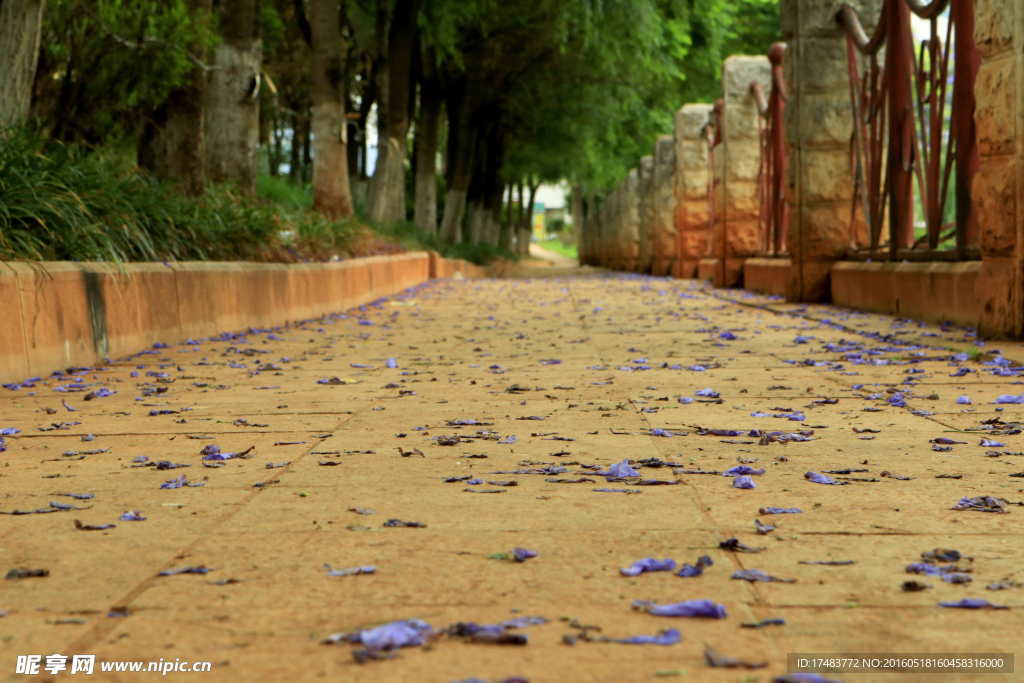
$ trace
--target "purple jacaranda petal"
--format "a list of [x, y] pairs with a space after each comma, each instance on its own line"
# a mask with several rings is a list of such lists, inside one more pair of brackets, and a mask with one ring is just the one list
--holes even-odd
[[542, 360], [540, 361], [542, 365], [557, 365], [562, 363], [562, 361], [561, 360], [553, 359], [548, 359], [546, 360]]
[[79, 500], [89, 500], [95, 498], [94, 494], [90, 493], [61, 493], [52, 495], [64, 496], [73, 498]]
[[727, 331], [719, 334], [719, 338], [725, 340], [730, 341], [738, 339], [732, 332]]
[[517, 437], [514, 435], [509, 435], [504, 439], [497, 442], [497, 443], [502, 444], [515, 444], [517, 441]]
[[0, 452], [4, 452], [7, 450], [6, 443], [3, 437], [1, 435], [0, 438]]
[[397, 362], [397, 358], [390, 358], [385, 361], [385, 367], [392, 369], [396, 369], [398, 366]]
[[535, 558], [539, 555], [538, 551], [530, 550], [516, 546], [511, 553], [512, 559], [516, 562], [524, 562], [529, 559]]
[[212, 568], [208, 568], [204, 566], [189, 566], [180, 568], [162, 571], [159, 574], [159, 576], [170, 576], [184, 574], [197, 574], [204, 575], [213, 570]]
[[671, 628], [655, 635], [641, 635], [618, 639], [609, 638], [606, 642], [612, 642], [624, 644], [673, 645], [679, 643], [682, 639], [679, 631], [675, 628]]
[[771, 681], [774, 683], [844, 683], [836, 679], [832, 679], [826, 678], [816, 673], [788, 673], [776, 677]]
[[147, 519], [147, 518], [141, 515], [141, 511], [130, 511], [122, 514], [119, 518], [123, 521], [143, 521]]
[[593, 492], [623, 493], [628, 495], [633, 494], [639, 494], [643, 492], [638, 489], [607, 488], [598, 488], [593, 490]]
[[804, 477], [814, 483], [830, 485], [843, 485], [849, 482], [838, 482], [827, 476], [810, 471], [805, 473]]
[[631, 467], [629, 464], [629, 460], [628, 458], [619, 463], [616, 463], [610, 466], [608, 472], [597, 472], [598, 475], [613, 478], [622, 478], [639, 476], [639, 472]]
[[77, 410], [69, 405], [66, 400], [67, 399], [62, 399], [62, 403], [65, 408], [69, 411], [76, 412]]
[[365, 574], [371, 574], [376, 571], [376, 567], [372, 565], [360, 566], [337, 570], [332, 570], [329, 564], [322, 565], [328, 570], [327, 576], [332, 577], [341, 577]]
[[693, 399], [690, 397], [680, 397], [677, 401], [681, 404], [688, 405], [693, 403]]
[[957, 398], [956, 403], [963, 405], [969, 405], [973, 404], [972, 400], [966, 395], [962, 395]]
[[754, 520], [755, 526], [759, 534], [765, 535], [776, 529], [776, 527], [772, 525], [763, 524], [757, 519]]
[[426, 644], [427, 639], [435, 635], [436, 630], [424, 621], [417, 619], [392, 622], [373, 629], [361, 631], [359, 635], [359, 641], [370, 650], [387, 650]]
[[704, 568], [714, 565], [712, 559], [708, 556], [701, 556], [697, 561], [695, 566], [688, 563], [684, 563], [678, 572], [673, 575], [685, 578], [689, 578], [702, 575]]
[[695, 391], [695, 396], [699, 397], [708, 398], [719, 398], [721, 395], [710, 388], [706, 388], [704, 389], [700, 389]]
[[958, 441], [945, 437], [940, 437], [930, 441], [933, 443], [947, 445], [960, 444], [964, 444], [967, 442]]
[[982, 496], [973, 498], [963, 498], [951, 509], [955, 510], [988, 512], [997, 513], [1008, 513], [1005, 499], [1000, 499], [989, 496]]
[[426, 524], [418, 522], [403, 521], [399, 519], [393, 518], [384, 522], [381, 526], [393, 528], [396, 527], [419, 528], [426, 528]]
[[746, 465], [739, 465], [731, 468], [724, 472], [722, 476], [731, 477], [737, 477], [743, 475], [763, 475], [767, 470], [763, 468], [759, 469], [752, 468]]
[[18, 434], [22, 430], [11, 427], [8, 428], [4, 428], [0, 429], [0, 436], [12, 436]]
[[706, 371], [706, 367], [699, 365], [691, 365], [693, 366], [688, 366], [686, 369], [696, 372], [702, 372]]
[[732, 575], [732, 579], [744, 580], [752, 582], [772, 582], [793, 583], [796, 579], [781, 579], [777, 577], [770, 576], [760, 569], [754, 568], [750, 569], [735, 571]]
[[776, 514], [801, 514], [802, 510], [795, 508], [765, 507], [759, 509], [759, 513], [763, 515]]
[[108, 397], [117, 393], [117, 392], [104, 387], [102, 387], [89, 393], [84, 396], [84, 400], [89, 401], [94, 399]]
[[1024, 394], [1019, 396], [1011, 395], [1001, 395], [996, 398], [995, 403], [1000, 404], [1024, 404]]
[[1006, 446], [1007, 444], [984, 438], [981, 438], [979, 445], [985, 447], [993, 447], [997, 448]]
[[143, 455], [140, 455], [133, 458], [132, 462], [141, 463], [143, 463], [148, 461], [151, 459], [147, 456]]
[[701, 432], [702, 435], [725, 436], [730, 437], [743, 435], [745, 431], [741, 430], [715, 429], [709, 429], [704, 432]]
[[633, 601], [633, 609], [637, 611], [643, 611], [656, 616], [687, 617], [702, 617], [718, 619], [724, 619], [727, 615], [726, 608], [722, 605], [718, 605], [708, 599], [697, 599], [677, 603], [658, 605], [651, 601], [637, 600]]
[[732, 485], [734, 488], [747, 489], [755, 489], [756, 485], [751, 477], [744, 475], [742, 476], [737, 476], [734, 480]]
[[978, 598], [965, 598], [956, 602], [942, 602], [938, 603], [938, 607], [949, 608], [980, 609], [984, 608], [1001, 609], [1010, 609], [1006, 606], [995, 605], [986, 600]]
[[186, 481], [186, 476], [184, 474], [176, 478], [166, 482], [160, 485], [160, 489], [173, 489], [180, 488], [184, 486]]
[[466, 485], [474, 486], [483, 484], [485, 482], [481, 479], [477, 478], [472, 478], [465, 481]]
[[972, 582], [973, 578], [970, 574], [959, 572], [952, 572], [942, 575], [942, 580], [947, 583], [956, 584], [966, 584]]
[[676, 562], [671, 559], [658, 560], [652, 557], [648, 557], [637, 561], [627, 568], [620, 568], [620, 574], [624, 576], [637, 576], [641, 573], [663, 571], [670, 571], [674, 570], [676, 566]]

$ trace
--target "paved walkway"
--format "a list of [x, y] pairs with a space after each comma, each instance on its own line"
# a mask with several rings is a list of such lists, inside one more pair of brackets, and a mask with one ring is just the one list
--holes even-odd
[[[70, 503], [81, 510], [0, 517], [2, 569], [46, 569], [50, 575], [0, 581], [2, 674], [13, 679], [17, 655], [96, 654], [101, 661], [211, 661], [212, 674], [168, 673], [168, 681], [338, 680], [444, 682], [468, 679], [620, 683], [674, 675], [685, 681], [770, 681], [786, 672], [786, 653], [1013, 652], [1020, 644], [1024, 563], [1022, 491], [1021, 404], [993, 405], [998, 395], [1024, 392], [1016, 376], [993, 377], [994, 360], [1024, 361], [1020, 343], [977, 345], [965, 331], [735, 294], [738, 304], [703, 291], [695, 282], [618, 276], [565, 279], [436, 282], [389, 301], [326, 320], [158, 349], [98, 371], [83, 369], [0, 394], [0, 427], [22, 430], [6, 437], [0, 506], [7, 513]], [[486, 625], [539, 615], [548, 623], [479, 637], [529, 636], [528, 645], [476, 643], [452, 635], [398, 651], [393, 660], [355, 663], [352, 643], [322, 644], [327, 637], [415, 617], [441, 630], [462, 621]], [[725, 619], [661, 617], [633, 607], [701, 599], [724, 606]], [[958, 583], [905, 571], [936, 547], [960, 551]], [[843, 681], [1020, 681], [1012, 675], [832, 674]], [[647, 557], [696, 565], [703, 555], [714, 563], [688, 579], [667, 571], [623, 577], [619, 570]], [[760, 671], [712, 668], [702, 659], [705, 644], [725, 656], [768, 665]], [[1003, 498], [1006, 514], [953, 509], [961, 498]], [[719, 473], [738, 466], [767, 470], [746, 491]], [[679, 644], [625, 644], [594, 641], [656, 635], [676, 628]], [[987, 600], [1008, 610], [939, 608], [965, 598]], [[754, 569], [786, 581], [754, 582], [734, 577]], [[100, 674], [98, 680], [150, 680], [154, 674]], [[373, 565], [373, 574], [330, 576], [336, 570]], [[509, 558], [514, 547], [539, 553], [521, 563]], [[822, 485], [804, 478], [809, 471], [847, 485]], [[204, 461], [216, 448], [242, 457]], [[388, 520], [421, 523], [425, 528], [389, 528]], [[799, 508], [802, 514], [768, 514], [768, 507]], [[900, 590], [909, 579], [931, 586], [921, 591]], [[743, 627], [765, 619], [785, 619], [785, 625]], [[759, 552], [730, 552], [730, 538]], [[159, 575], [204, 566], [208, 574]], [[137, 509], [145, 521], [122, 521], [121, 514]], [[117, 394], [85, 400], [101, 387]], [[937, 437], [966, 443], [934, 447]], [[755, 522], [777, 528], [759, 535]]]

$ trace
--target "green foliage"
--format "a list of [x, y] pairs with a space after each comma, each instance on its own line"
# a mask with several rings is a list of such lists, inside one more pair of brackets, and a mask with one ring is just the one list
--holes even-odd
[[211, 17], [192, 11], [184, 0], [51, 0], [44, 17], [35, 109], [47, 122], [58, 137], [67, 140], [85, 139], [93, 144], [134, 132], [142, 116], [158, 107], [196, 66], [197, 53], [201, 58], [204, 48], [215, 45], [215, 34], [210, 29]]
[[176, 186], [157, 182], [130, 163], [125, 156], [115, 153], [88, 153], [83, 148], [57, 143], [20, 131], [12, 131], [0, 140], [0, 260], [157, 261], [188, 260], [322, 260], [333, 255], [348, 256], [361, 231], [358, 224], [328, 221], [317, 214], [306, 215], [300, 206], [287, 211], [276, 204], [246, 198], [227, 185], [209, 187], [207, 194], [197, 200], [186, 197]]

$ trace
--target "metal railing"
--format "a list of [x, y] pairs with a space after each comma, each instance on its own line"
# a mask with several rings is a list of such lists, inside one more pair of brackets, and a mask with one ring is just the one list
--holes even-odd
[[[707, 177], [708, 187], [708, 249], [707, 256], [711, 258], [714, 254], [714, 230], [716, 221], [715, 212], [715, 179], [714, 158], [715, 148], [722, 143], [722, 116], [724, 108], [724, 98], [719, 98], [714, 102], [711, 119], [703, 128], [703, 134], [707, 143], [708, 149], [707, 159], [708, 169]], [[721, 230], [723, 278], [724, 272], [726, 241], [725, 231]]]
[[783, 113], [787, 96], [782, 70], [782, 63], [786, 48], [786, 43], [774, 43], [769, 49], [767, 55], [772, 68], [772, 84], [770, 93], [766, 99], [761, 83], [751, 81], [749, 88], [756, 101], [759, 115], [760, 165], [758, 181], [760, 207], [758, 229], [760, 254], [777, 256], [785, 254], [788, 225], [788, 205], [784, 199], [783, 190], [787, 159], [783, 126]]
[[[974, 0], [884, 0], [883, 10], [872, 36], [868, 37], [854, 8], [844, 4], [836, 19], [845, 27], [854, 129], [851, 142], [851, 171], [854, 181], [854, 197], [850, 228], [850, 245], [861, 257], [924, 260], [977, 258], [978, 221], [971, 197], [971, 183], [980, 165], [976, 140], [974, 86], [981, 58], [974, 41]], [[911, 29], [911, 13], [930, 22], [930, 35], [916, 52]], [[869, 245], [860, 249], [856, 214], [859, 204], [866, 223]], [[944, 221], [952, 176], [956, 208], [954, 221]], [[915, 239], [915, 205], [923, 217], [925, 234]], [[944, 43], [938, 31], [938, 19], [949, 8]], [[888, 218], [888, 254], [881, 253], [883, 226]], [[862, 76], [857, 53], [867, 57], [870, 65]], [[954, 86], [947, 119], [947, 95], [950, 82]], [[879, 66], [879, 53], [885, 45], [884, 67]], [[953, 237], [955, 248], [941, 248]], [[954, 52], [952, 77], [948, 69]]]

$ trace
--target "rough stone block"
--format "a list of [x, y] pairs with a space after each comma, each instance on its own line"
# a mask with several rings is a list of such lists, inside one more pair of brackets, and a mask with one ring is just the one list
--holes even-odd
[[804, 37], [800, 39], [799, 78], [801, 93], [813, 90], [848, 90], [849, 78], [846, 60], [846, 44], [844, 38], [832, 36], [826, 37]]
[[731, 182], [727, 185], [728, 199], [725, 209], [725, 219], [730, 221], [740, 219], [756, 218], [760, 212], [760, 199], [759, 188], [756, 182], [752, 181]]
[[708, 245], [709, 233], [706, 229], [701, 231], [691, 231], [681, 233], [678, 237], [682, 255], [684, 259], [693, 260], [698, 260], [708, 255]]
[[736, 182], [756, 181], [759, 175], [761, 162], [760, 151], [760, 146], [752, 141], [741, 143], [731, 142], [726, 148], [726, 182], [730, 185]]
[[975, 291], [981, 310], [979, 325], [979, 334], [989, 337], [1020, 337], [1022, 330], [1022, 320], [1020, 294], [1022, 273], [1020, 263], [1014, 258], [993, 258], [984, 259], [976, 282]]
[[770, 90], [771, 78], [771, 68], [767, 56], [759, 56], [735, 55], [725, 59], [722, 69], [723, 95], [727, 108], [730, 101], [741, 100], [753, 102], [749, 89], [750, 83], [755, 81], [761, 83], [766, 93]]
[[984, 256], [1011, 256], [1017, 245], [1017, 228], [1016, 223], [1018, 210], [1016, 186], [1018, 170], [1008, 157], [986, 159], [972, 183], [972, 196], [977, 213], [980, 235], [980, 245]]
[[681, 156], [677, 156], [677, 185], [681, 186], [682, 197], [691, 198], [697, 196], [706, 196], [708, 168], [707, 158], [708, 152], [706, 144], [702, 141], [697, 143], [684, 145]]
[[[858, 13], [859, 18], [867, 33], [871, 35], [877, 22], [881, 15], [882, 0], [794, 0], [779, 8], [788, 15], [781, 20], [783, 24], [789, 22], [795, 25], [800, 36], [813, 35], [829, 35], [842, 36], [842, 27], [835, 19], [843, 4], [851, 4]], [[795, 12], [796, 18], [788, 16]]]
[[802, 156], [804, 162], [802, 170], [801, 191], [804, 202], [811, 203], [841, 201], [852, 202], [853, 192], [853, 182], [850, 172], [848, 150], [818, 150], [813, 153], [805, 152]]
[[[798, 212], [802, 234], [800, 244], [801, 258], [806, 261], [826, 261], [838, 259], [848, 248], [850, 220], [849, 205], [831, 204], [832, 205], [805, 206]], [[791, 214], [794, 219], [798, 217]]]
[[1005, 58], [996, 59], [982, 64], [975, 85], [976, 107], [975, 117], [979, 151], [982, 156], [998, 154], [1012, 154], [1015, 150], [1015, 107], [1019, 77], [1016, 73], [1016, 60], [1010, 56]]
[[676, 139], [704, 140], [703, 129], [710, 120], [713, 106], [709, 104], [686, 104], [676, 113], [674, 122]]
[[[841, 148], [848, 153], [853, 126], [850, 99], [848, 93], [833, 92], [835, 93], [804, 93], [801, 98], [802, 116], [799, 121], [802, 146], [806, 148], [822, 146]], [[788, 114], [789, 104], [787, 102], [787, 109], [784, 115]]]
[[989, 57], [1012, 49], [1013, 43], [1013, 29], [1015, 24], [1014, 5], [1020, 0], [974, 0], [975, 20], [975, 28], [974, 35], [977, 48], [983, 57]]

